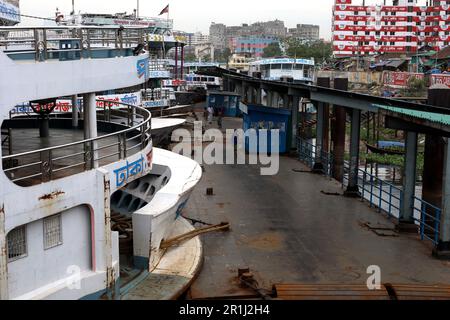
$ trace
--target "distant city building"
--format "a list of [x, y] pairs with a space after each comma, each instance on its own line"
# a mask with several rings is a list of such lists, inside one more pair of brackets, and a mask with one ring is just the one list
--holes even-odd
[[227, 46], [227, 29], [226, 25], [222, 24], [217, 24], [213, 22], [210, 27], [209, 34], [210, 40], [212, 44], [216, 49], [220, 50], [224, 50]]
[[20, 23], [21, 19], [20, 14], [20, 7], [19, 0], [0, 0], [0, 26], [11, 26]]
[[278, 39], [286, 37], [287, 33], [287, 30], [283, 21], [277, 20], [264, 22], [258, 22], [251, 24], [243, 24], [240, 26], [227, 26], [223, 24], [212, 23], [210, 27], [210, 40], [216, 49], [221, 50], [229, 48], [234, 52], [245, 52], [240, 48], [244, 45], [246, 51], [249, 47], [251, 52], [260, 55], [265, 47], [273, 41], [272, 39]]
[[191, 35], [191, 45], [195, 46], [198, 45], [209, 43], [210, 43], [210, 36], [208, 35], [202, 34], [201, 32], [197, 32], [192, 34]]
[[229, 69], [233, 69], [242, 72], [247, 72], [249, 71], [250, 63], [254, 61], [251, 54], [247, 53], [243, 52], [245, 53], [234, 53], [230, 58], [228, 63], [228, 67]]
[[417, 52], [422, 46], [430, 46], [436, 51], [450, 44], [450, 0], [427, 0], [427, 6], [418, 6], [417, 0], [397, 0], [389, 1], [385, 0], [374, 6], [355, 5], [352, 0], [336, 0], [333, 9], [333, 47], [335, 56], [363, 55], [389, 53], [407, 54]]
[[250, 53], [254, 57], [262, 57], [265, 48], [266, 48], [272, 43], [279, 42], [278, 38], [274, 37], [266, 37], [244, 36], [239, 37], [230, 39], [229, 45], [232, 52], [237, 53]]
[[205, 35], [200, 32], [192, 33], [185, 32], [181, 31], [174, 31], [174, 34], [178, 36], [184, 36], [186, 39], [186, 45], [189, 46], [193, 46], [200, 45], [208, 43], [210, 43], [210, 39], [209, 35]]
[[316, 25], [306, 24], [297, 24], [296, 28], [293, 28], [289, 29], [288, 34], [289, 37], [293, 37], [302, 40], [316, 41], [320, 39], [320, 26]]

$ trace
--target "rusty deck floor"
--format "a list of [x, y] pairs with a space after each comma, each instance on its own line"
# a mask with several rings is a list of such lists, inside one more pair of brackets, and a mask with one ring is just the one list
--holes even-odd
[[[240, 165], [219, 165], [205, 166], [204, 177], [194, 192], [185, 211], [186, 216], [212, 223], [231, 222], [232, 232], [210, 234], [202, 237], [204, 248], [205, 260], [202, 272], [191, 288], [190, 297], [194, 299], [242, 295], [250, 293], [238, 287], [237, 268], [250, 267], [261, 287], [271, 290], [274, 284], [294, 283], [309, 284], [331, 284], [365, 285], [369, 276], [366, 269], [374, 264], [381, 268], [382, 283], [393, 283], [419, 285], [450, 285], [450, 262], [438, 261], [431, 257], [431, 247], [414, 235], [401, 235], [397, 237], [381, 237], [364, 227], [365, 223], [393, 226], [391, 222], [359, 200], [345, 198], [341, 196], [327, 196], [320, 191], [342, 193], [340, 184], [325, 177], [306, 173], [294, 172], [292, 169], [309, 170], [295, 158], [281, 157], [280, 170], [276, 176], [260, 176], [258, 166]], [[224, 121], [225, 126], [240, 127], [239, 120]], [[214, 188], [215, 196], [206, 196], [206, 188]]]

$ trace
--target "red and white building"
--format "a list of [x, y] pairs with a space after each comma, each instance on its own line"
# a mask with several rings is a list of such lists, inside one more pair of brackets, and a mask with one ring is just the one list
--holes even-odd
[[380, 0], [380, 4], [374, 5], [362, 5], [366, 2], [361, 0], [361, 5], [354, 4], [355, 0], [335, 0], [333, 11], [333, 44], [335, 56], [363, 55], [385, 53], [413, 53], [423, 46], [428, 45], [438, 50], [450, 44], [450, 0], [429, 0], [427, 6], [419, 6], [417, 0]]

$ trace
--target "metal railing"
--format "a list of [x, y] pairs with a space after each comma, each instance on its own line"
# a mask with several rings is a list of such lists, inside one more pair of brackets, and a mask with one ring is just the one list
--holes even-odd
[[298, 152], [299, 156], [299, 160], [303, 162], [310, 167], [313, 168], [319, 158], [324, 168], [324, 174], [330, 177], [333, 175], [332, 169], [333, 167], [333, 155], [330, 153], [322, 150], [320, 158], [317, 157], [317, 146], [310, 142], [302, 138], [298, 138], [297, 141]]
[[34, 59], [37, 61], [44, 61], [53, 59], [66, 60], [76, 60], [86, 58], [106, 58], [130, 55], [134, 54], [133, 50], [140, 44], [145, 44], [147, 29], [135, 27], [133, 28], [116, 27], [112, 26], [104, 27], [70, 26], [61, 26], [59, 27], [0, 27], [0, 49], [15, 60], [25, 60]]
[[[358, 169], [358, 185], [361, 199], [368, 202], [371, 208], [377, 208], [380, 213], [382, 212], [387, 214], [388, 218], [399, 218], [401, 214], [402, 201], [403, 197], [403, 189], [400, 187], [385, 181], [374, 175], [362, 169]], [[436, 246], [439, 241], [440, 228], [442, 209], [435, 206], [417, 197], [414, 197], [414, 219], [420, 228], [420, 236], [422, 240], [429, 240]], [[298, 138], [298, 147], [299, 159], [311, 168], [315, 165], [316, 161], [317, 147], [304, 139]], [[321, 161], [328, 176], [332, 176], [332, 171], [333, 155], [326, 152], [322, 152]], [[343, 186], [348, 186], [350, 170], [348, 160], [344, 165]]]
[[96, 100], [101, 110], [98, 115], [98, 120], [102, 121], [110, 126], [127, 126], [128, 128], [98, 137], [52, 147], [2, 157], [5, 174], [16, 184], [28, 186], [46, 182], [82, 172], [94, 169], [100, 165], [103, 166], [124, 159], [146, 148], [151, 141], [151, 113], [143, 108], [128, 104], [117, 102], [109, 102], [102, 100]]
[[[368, 202], [371, 207], [377, 208], [379, 213], [383, 212], [387, 214], [389, 218], [393, 218], [397, 219], [401, 216], [401, 211], [403, 195], [403, 189], [400, 187], [385, 181], [371, 174], [364, 170], [358, 169], [358, 185], [362, 200]], [[439, 243], [440, 223], [442, 211], [441, 209], [423, 200], [418, 197], [414, 196], [414, 220], [420, 228], [420, 234], [421, 240], [429, 240], [435, 245]], [[344, 187], [348, 182], [349, 166], [345, 166], [344, 183]]]
[[[435, 245], [439, 244], [440, 227], [442, 210], [439, 208], [419, 198], [414, 197], [414, 204], [415, 221], [419, 224], [420, 228], [420, 235], [422, 240], [430, 240]], [[420, 217], [418, 219], [416, 215]]]
[[358, 185], [361, 191], [361, 199], [369, 202], [370, 207], [374, 207], [378, 209], [378, 212], [385, 212], [389, 218], [398, 218], [400, 215], [401, 205], [403, 190], [397, 186], [369, 173], [365, 170], [359, 169], [358, 178]]

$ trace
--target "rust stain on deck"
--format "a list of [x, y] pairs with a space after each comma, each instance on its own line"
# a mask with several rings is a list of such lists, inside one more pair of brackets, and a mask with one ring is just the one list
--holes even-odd
[[61, 191], [56, 191], [50, 194], [43, 195], [43, 196], [39, 198], [39, 201], [43, 201], [52, 200], [60, 196], [65, 194], [65, 192]]
[[275, 251], [279, 250], [283, 247], [284, 241], [284, 237], [280, 234], [276, 232], [271, 232], [263, 234], [257, 236], [249, 237], [242, 235], [239, 240], [239, 242], [249, 247], [256, 249], [270, 251]]

